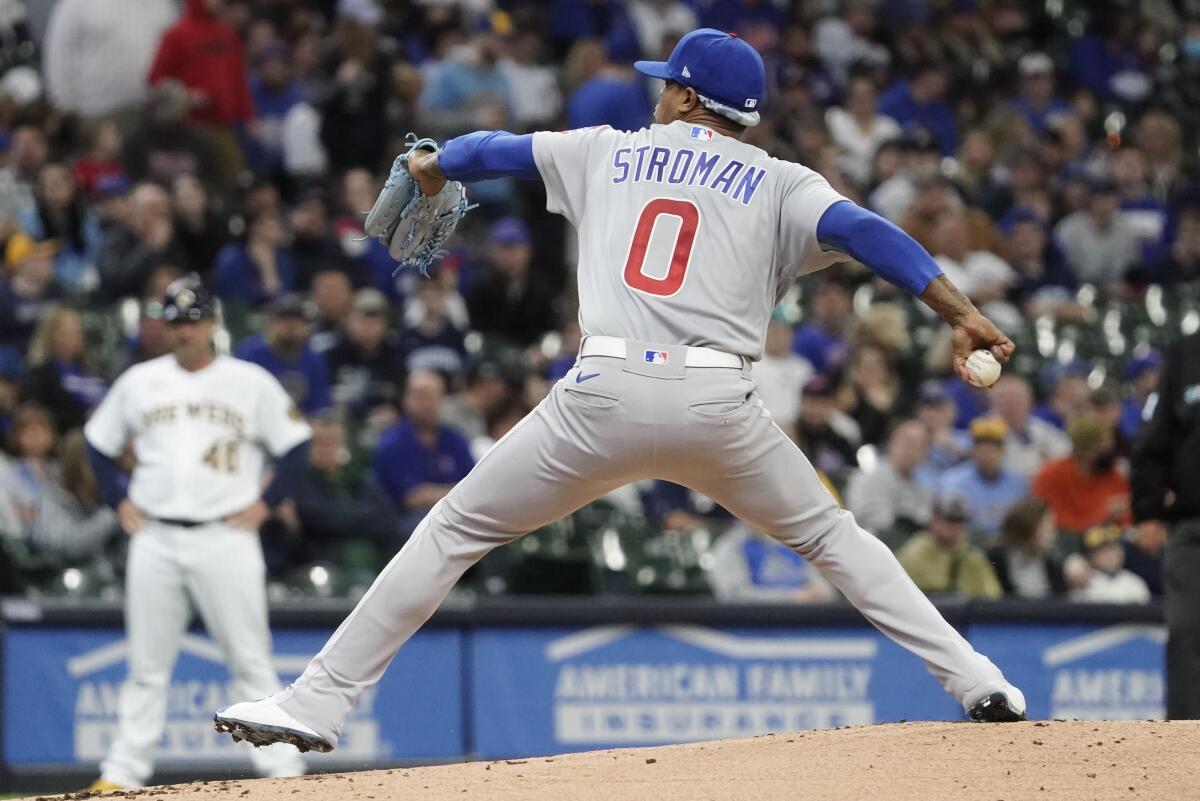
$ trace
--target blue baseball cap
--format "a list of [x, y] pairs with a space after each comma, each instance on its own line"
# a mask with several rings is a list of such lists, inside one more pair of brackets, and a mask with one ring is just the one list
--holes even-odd
[[637, 71], [650, 77], [673, 81], [694, 90], [704, 98], [723, 108], [715, 108], [706, 102], [707, 107], [744, 125], [751, 126], [758, 123], [758, 111], [765, 97], [766, 75], [762, 58], [751, 45], [733, 35], [708, 28], [702, 28], [682, 36], [666, 62], [638, 61], [633, 65]]
[[494, 244], [501, 245], [525, 245], [531, 241], [530, 233], [526, 225], [519, 219], [515, 217], [508, 217], [498, 220], [491, 228], [489, 234], [489, 241]]

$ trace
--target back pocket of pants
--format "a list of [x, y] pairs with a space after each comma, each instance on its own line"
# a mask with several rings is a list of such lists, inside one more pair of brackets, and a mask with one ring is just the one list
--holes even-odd
[[689, 404], [688, 409], [689, 413], [702, 419], [717, 422], [729, 421], [738, 417], [749, 406], [749, 397], [731, 399], [727, 398], [697, 401]]
[[620, 402], [618, 397], [591, 389], [583, 389], [572, 385], [564, 384], [564, 392], [573, 404], [591, 409], [607, 409], [615, 407]]

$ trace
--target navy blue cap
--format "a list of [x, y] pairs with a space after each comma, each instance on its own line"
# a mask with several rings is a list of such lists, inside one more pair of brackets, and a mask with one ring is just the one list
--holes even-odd
[[1126, 367], [1124, 377], [1126, 381], [1131, 381], [1138, 378], [1146, 371], [1152, 369], [1159, 369], [1162, 364], [1162, 356], [1156, 351], [1150, 350], [1132, 358]]
[[681, 38], [666, 62], [638, 61], [633, 65], [638, 72], [651, 77], [672, 81], [691, 88], [701, 95], [744, 114], [754, 114], [760, 109], [765, 95], [766, 77], [763, 61], [758, 53], [751, 45], [735, 36], [712, 29], [702, 28], [691, 32]]
[[1044, 228], [1046, 222], [1037, 212], [1028, 206], [1022, 205], [1015, 205], [997, 222], [997, 229], [1005, 236], [1010, 235], [1017, 225], [1025, 223], [1034, 223]]
[[489, 241], [494, 244], [503, 245], [522, 245], [530, 243], [530, 234], [526, 224], [516, 217], [507, 217], [499, 220], [491, 227], [489, 234]]
[[195, 322], [215, 316], [215, 309], [211, 295], [197, 276], [192, 274], [177, 279], [168, 285], [163, 296], [161, 318], [168, 323], [176, 323]]
[[921, 404], [934, 404], [954, 401], [951, 397], [944, 381], [934, 379], [930, 379], [923, 382], [920, 386], [918, 392], [918, 402]]

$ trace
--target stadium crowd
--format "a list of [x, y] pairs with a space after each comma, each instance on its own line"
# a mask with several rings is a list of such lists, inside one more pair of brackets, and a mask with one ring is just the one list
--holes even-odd
[[[702, 24], [738, 33], [765, 56], [769, 101], [746, 138], [774, 155], [812, 166], [847, 197], [895, 221], [934, 255], [946, 273], [1018, 343], [1017, 358], [990, 392], [951, 378], [947, 330], [921, 306], [853, 263], [804, 278], [776, 310], [755, 376], [765, 404], [864, 527], [889, 544], [924, 591], [1143, 603], [1160, 590], [1161, 540], [1133, 525], [1128, 460], [1160, 370], [1162, 348], [1200, 327], [1200, 190], [1195, 133], [1200, 100], [1200, 3], [983, 0], [417, 0], [26, 0], [0, 1], [0, 427], [6, 454], [0, 465], [0, 592], [92, 592], [119, 579], [123, 538], [84, 461], [80, 426], [125, 366], [170, 352], [157, 298], [174, 276], [197, 272], [221, 300], [221, 347], [276, 374], [314, 426], [311, 466], [302, 489], [262, 531], [279, 592], [352, 593], [400, 546], [421, 516], [570, 369], [580, 336], [574, 312], [571, 231], [545, 208], [541, 184], [498, 180], [469, 186], [474, 210], [431, 279], [396, 272], [384, 246], [363, 236], [362, 219], [408, 132], [444, 139], [476, 129], [539, 130], [606, 124], [629, 130], [647, 124], [658, 91], [629, 68], [635, 57], [664, 58], [680, 35]], [[486, 559], [468, 580], [477, 592], [712, 592], [725, 599], [829, 600], [834, 592], [799, 557], [682, 487], [653, 482], [624, 489]]]

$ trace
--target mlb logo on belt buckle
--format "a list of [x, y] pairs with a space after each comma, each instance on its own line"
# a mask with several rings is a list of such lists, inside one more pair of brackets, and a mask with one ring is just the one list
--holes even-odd
[[713, 138], [713, 130], [700, 126], [692, 126], [690, 136], [693, 139], [711, 142]]
[[644, 354], [645, 362], [651, 364], [668, 365], [668, 353], [664, 351], [646, 350]]

